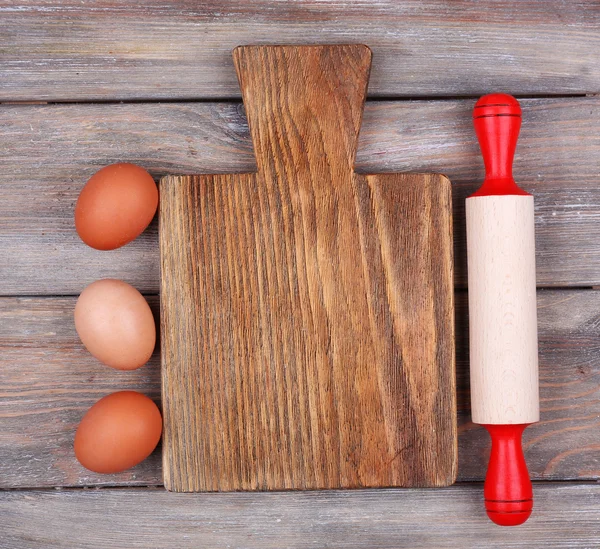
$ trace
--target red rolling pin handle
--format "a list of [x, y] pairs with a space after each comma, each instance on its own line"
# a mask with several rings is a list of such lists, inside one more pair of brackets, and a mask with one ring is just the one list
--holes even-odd
[[522, 449], [521, 441], [522, 433], [528, 424], [515, 424], [513, 425], [484, 425], [492, 438], [492, 445], [489, 464], [484, 486], [484, 494], [486, 510], [490, 519], [498, 525], [507, 526], [519, 525], [525, 522], [531, 514], [533, 506], [533, 497], [532, 486]]
[[521, 123], [521, 109], [517, 100], [511, 96], [504, 94], [490, 94], [479, 99], [474, 108], [473, 115], [475, 129], [482, 153], [486, 172], [485, 180], [482, 185], [472, 196], [511, 195], [525, 195], [529, 194], [517, 186], [512, 175], [512, 165]]
[[[512, 526], [524, 523], [530, 516], [533, 506], [532, 486], [523, 453], [521, 440], [523, 431], [529, 424], [497, 425], [483, 425], [489, 433], [492, 441], [491, 453], [484, 488], [484, 495], [487, 514], [492, 521], [499, 525]], [[483, 97], [477, 102], [473, 112], [475, 130], [481, 149], [486, 171], [486, 175], [483, 185], [471, 196], [514, 195], [525, 195], [529, 194], [517, 186], [512, 175], [512, 165], [521, 123], [521, 109], [517, 100], [510, 95], [500, 94], [491, 94]]]

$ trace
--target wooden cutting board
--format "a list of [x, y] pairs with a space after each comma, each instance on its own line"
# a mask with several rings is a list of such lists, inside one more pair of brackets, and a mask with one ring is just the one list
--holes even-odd
[[205, 491], [446, 486], [455, 480], [457, 457], [453, 311], [451, 196], [449, 180], [441, 175], [388, 174], [358, 175], [352, 170], [371, 63], [371, 51], [362, 45], [301, 47], [275, 46], [239, 47], [233, 53], [256, 155], [257, 173], [165, 177], [160, 182], [161, 321], [164, 430], [163, 441], [164, 482], [168, 490]]

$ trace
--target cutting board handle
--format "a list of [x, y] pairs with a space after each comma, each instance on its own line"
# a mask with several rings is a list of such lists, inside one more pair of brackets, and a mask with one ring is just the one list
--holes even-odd
[[240, 46], [234, 50], [233, 55], [254, 146], [258, 172], [266, 175], [297, 174], [328, 162], [352, 171], [369, 76], [372, 55], [370, 49], [363, 45], [342, 45], [338, 46]]

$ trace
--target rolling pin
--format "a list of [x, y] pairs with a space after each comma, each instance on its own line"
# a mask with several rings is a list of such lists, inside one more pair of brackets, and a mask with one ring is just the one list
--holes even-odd
[[534, 220], [534, 202], [532, 196], [518, 187], [512, 176], [512, 164], [521, 122], [521, 107], [516, 99], [506, 94], [492, 94], [479, 98], [473, 112], [474, 125], [484, 161], [486, 175], [482, 186], [466, 200], [469, 319], [471, 402], [473, 422], [484, 426], [490, 434], [492, 445], [484, 489], [486, 511], [491, 520], [499, 525], [512, 526], [524, 523], [530, 516], [533, 506], [533, 492], [521, 444], [522, 433], [529, 424], [539, 421], [539, 400]]

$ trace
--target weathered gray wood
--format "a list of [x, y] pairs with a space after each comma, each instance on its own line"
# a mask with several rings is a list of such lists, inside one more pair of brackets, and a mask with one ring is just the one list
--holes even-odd
[[372, 2], [306, 0], [287, 2], [233, 0], [226, 2], [211, 0], [199, 3], [191, 0], [135, 2], [35, 0], [3, 0], [0, 10], [2, 29], [0, 36], [0, 100], [156, 99], [240, 97], [231, 59], [231, 49], [240, 44], [367, 43], [374, 51], [374, 60], [370, 91], [372, 96], [480, 95], [496, 89], [519, 94], [583, 93], [600, 91], [600, 6], [594, 0], [573, 2], [528, 0], [519, 3], [418, 1], [379, 0]]
[[[118, 372], [97, 363], [79, 342], [71, 319], [75, 298], [2, 298], [0, 302], [0, 488], [96, 485], [161, 484], [159, 452], [133, 470], [119, 475], [96, 475], [81, 468], [74, 458], [72, 444], [75, 429], [86, 409], [102, 396], [116, 390], [132, 388], [158, 399], [160, 392], [160, 374], [157, 353], [149, 364], [134, 372]], [[525, 451], [532, 475], [534, 479], [600, 479], [599, 450], [600, 376], [598, 327], [600, 323], [600, 292], [591, 290], [539, 290], [538, 296], [540, 347], [542, 421], [525, 430]], [[480, 480], [484, 478], [490, 442], [485, 431], [469, 422], [469, 407], [467, 357], [466, 293], [461, 291], [456, 294], [456, 316], [459, 424], [459, 480]], [[156, 311], [158, 299], [153, 297], [148, 299]]]
[[80, 547], [88, 549], [173, 548], [223, 547], [234, 548], [298, 548], [335, 547], [341, 549], [427, 548], [438, 547], [462, 549], [500, 547], [504, 549], [540, 547], [590, 549], [600, 546], [600, 486], [593, 484], [542, 483], [534, 485], [535, 507], [532, 516], [524, 526], [517, 528], [501, 528], [491, 523], [484, 513], [481, 484], [465, 485], [441, 489], [332, 491], [272, 493], [173, 494], [160, 489], [110, 489], [0, 493], [0, 547], [14, 549], [52, 549]]
[[[597, 334], [600, 323], [600, 292], [592, 290], [539, 290], [537, 296], [540, 363], [540, 422], [527, 428], [524, 434], [523, 445], [530, 472], [535, 479], [600, 479], [600, 366], [600, 339]], [[457, 343], [458, 400], [460, 413], [459, 428], [459, 480], [479, 480], [484, 478], [489, 452], [489, 438], [483, 428], [472, 424], [469, 415], [468, 370], [468, 332], [466, 292], [457, 299], [456, 325]]]
[[[0, 488], [72, 485], [121, 484], [162, 484], [160, 449], [154, 452], [150, 458], [130, 471], [114, 475], [100, 475], [86, 470], [76, 461], [73, 450], [73, 441], [77, 425], [89, 407], [103, 396], [118, 390], [136, 390], [149, 396], [158, 402], [160, 398], [160, 362], [157, 350], [148, 364], [135, 371], [118, 371], [103, 365], [90, 355], [80, 342], [73, 323], [74, 298], [1, 298], [0, 306]], [[154, 312], [158, 317], [158, 299], [154, 297], [149, 299]]]
[[206, 167], [220, 170], [222, 164], [235, 170], [254, 163], [246, 125], [238, 105], [71, 105], [58, 107], [42, 106], [0, 107], [0, 161], [3, 167], [0, 184], [0, 295], [43, 294], [78, 294], [84, 286], [98, 278], [117, 277], [129, 282], [142, 291], [157, 291], [159, 286], [157, 225], [155, 220], [142, 236], [129, 245], [114, 251], [96, 251], [83, 244], [74, 230], [73, 211], [79, 192], [89, 177], [102, 166], [119, 161], [130, 161], [142, 165], [157, 175], [173, 172], [201, 171]]
[[[73, 208], [79, 192], [89, 177], [103, 165], [117, 161], [132, 161], [145, 166], [156, 178], [169, 173], [219, 173], [252, 171], [255, 165], [246, 123], [240, 104], [181, 103], [177, 104], [148, 104], [41, 106], [0, 106], [0, 248], [0, 295], [45, 294], [76, 294], [90, 281], [103, 277], [114, 276], [126, 280], [145, 292], [158, 292], [158, 246], [155, 222], [139, 239], [121, 249], [108, 252], [95, 251], [82, 244], [74, 231]], [[537, 269], [539, 285], [600, 285], [600, 189], [597, 182], [600, 171], [600, 97], [523, 100], [524, 123], [515, 161], [515, 175], [519, 183], [536, 195]], [[471, 122], [472, 100], [450, 101], [381, 102], [367, 103], [358, 149], [357, 168], [359, 172], [445, 172], [454, 184], [456, 282], [465, 284], [464, 223], [463, 198], [478, 186], [484, 173]]]

